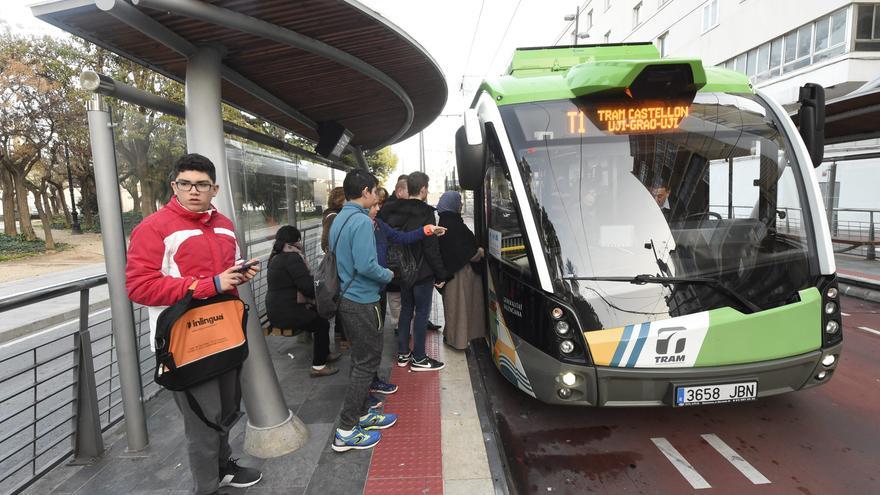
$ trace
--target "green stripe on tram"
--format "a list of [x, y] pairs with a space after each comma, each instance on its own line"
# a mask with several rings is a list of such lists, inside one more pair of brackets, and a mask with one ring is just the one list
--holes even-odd
[[730, 307], [709, 311], [710, 325], [695, 364], [696, 367], [729, 365], [764, 361], [802, 354], [818, 349], [821, 345], [821, 296], [815, 287], [799, 291], [801, 301], [746, 316]]

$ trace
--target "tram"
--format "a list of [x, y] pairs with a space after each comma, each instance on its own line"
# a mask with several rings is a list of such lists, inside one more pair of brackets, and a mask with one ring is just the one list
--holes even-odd
[[475, 191], [475, 232], [488, 251], [484, 261], [488, 341], [495, 364], [505, 378], [525, 393], [547, 403], [601, 406], [679, 406], [752, 400], [824, 384], [833, 376], [842, 348], [842, 327], [834, 256], [814, 167], [823, 161], [824, 91], [815, 84], [801, 88], [798, 128], [781, 105], [751, 86], [746, 76], [719, 67], [705, 67], [700, 60], [661, 58], [653, 44], [642, 43], [517, 49], [507, 74], [483, 82], [456, 135], [456, 155], [460, 187]]

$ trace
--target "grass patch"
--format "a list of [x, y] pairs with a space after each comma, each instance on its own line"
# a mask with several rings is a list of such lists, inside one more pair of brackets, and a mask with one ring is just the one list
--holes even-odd
[[[12, 236], [0, 233], [0, 262], [2, 262], [31, 257], [46, 253], [45, 241], [38, 239], [31, 241], [26, 240], [23, 234]], [[70, 244], [55, 242], [56, 247], [55, 251], [62, 251], [70, 248]]]

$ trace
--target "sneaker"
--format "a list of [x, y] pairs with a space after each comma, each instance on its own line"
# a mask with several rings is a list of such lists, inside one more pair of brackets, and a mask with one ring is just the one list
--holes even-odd
[[378, 444], [381, 438], [381, 434], [377, 431], [367, 431], [357, 425], [349, 436], [342, 436], [337, 428], [331, 448], [335, 451], [342, 452], [354, 449], [368, 449], [373, 447]]
[[228, 459], [225, 467], [220, 470], [220, 478], [219, 487], [231, 486], [237, 488], [243, 488], [252, 486], [259, 482], [262, 477], [262, 473], [256, 469], [239, 466], [237, 464], [237, 459]]
[[413, 357], [411, 351], [410, 353], [404, 354], [398, 354], [397, 361], [397, 366], [400, 367], [404, 367], [412, 361]]
[[361, 419], [358, 426], [366, 430], [371, 430], [384, 429], [392, 426], [396, 423], [398, 416], [390, 413], [386, 414], [381, 414], [373, 411], [369, 411], [365, 419]]
[[413, 359], [411, 363], [411, 371], [436, 371], [441, 369], [445, 367], [445, 363], [438, 361], [426, 356], [424, 359], [418, 360]]
[[335, 374], [340, 370], [332, 366], [326, 365], [321, 369], [315, 369], [313, 367], [310, 371], [310, 376], [314, 378], [328, 376]]
[[373, 395], [369, 395], [367, 399], [368, 403], [368, 407], [370, 411], [377, 410], [384, 405], [384, 400], [380, 398]]
[[398, 390], [398, 386], [384, 381], [379, 379], [370, 384], [370, 392], [384, 394], [388, 395], [393, 394]]
[[426, 325], [427, 330], [435, 331], [439, 330], [443, 327], [432, 322], [428, 321]]

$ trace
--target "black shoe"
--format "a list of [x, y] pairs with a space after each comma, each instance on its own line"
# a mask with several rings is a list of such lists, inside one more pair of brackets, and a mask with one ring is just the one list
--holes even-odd
[[428, 320], [426, 327], [429, 330], [436, 331], [442, 328], [442, 326], [438, 325], [435, 324], [429, 321]]
[[410, 365], [411, 371], [435, 371], [445, 368], [445, 363], [437, 361], [429, 357], [426, 357], [420, 360], [413, 359]]
[[220, 480], [219, 487], [229, 486], [237, 488], [243, 488], [252, 486], [259, 482], [262, 478], [262, 473], [256, 469], [239, 466], [237, 464], [237, 459], [230, 458], [227, 462], [225, 467], [220, 470]]

